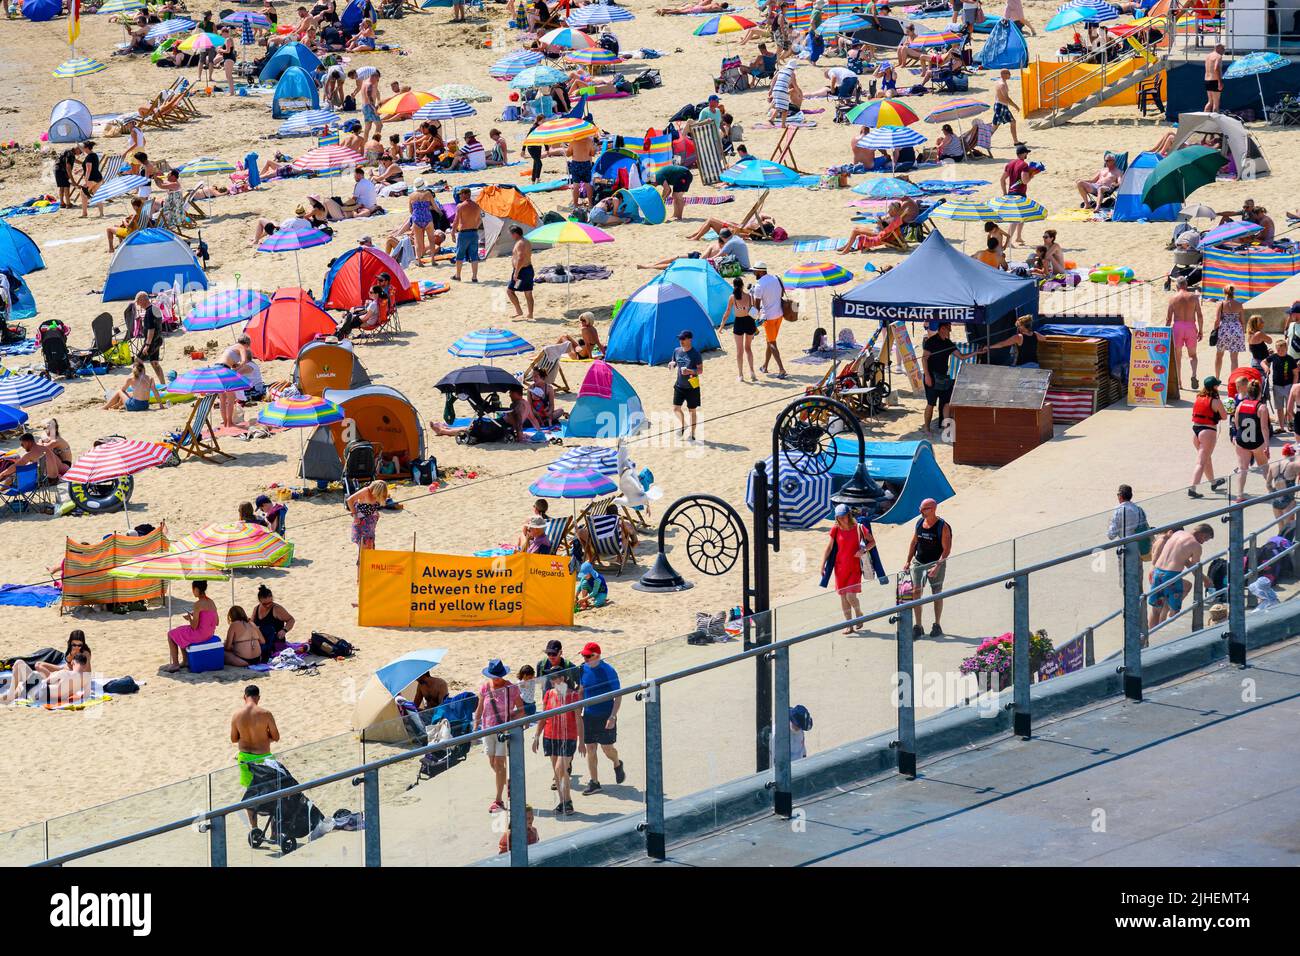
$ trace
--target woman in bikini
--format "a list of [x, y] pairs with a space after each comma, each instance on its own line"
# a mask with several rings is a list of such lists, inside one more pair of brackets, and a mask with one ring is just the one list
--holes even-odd
[[738, 382], [744, 383], [744, 362], [747, 356], [750, 372], [750, 382], [757, 382], [752, 351], [752, 342], [757, 330], [757, 325], [753, 315], [754, 302], [752, 297], [745, 289], [742, 277], [735, 277], [733, 281], [733, 293], [729, 300], [720, 325], [725, 328], [729, 318], [732, 319], [736, 346], [736, 357], [738, 373]]
[[578, 339], [565, 335], [556, 340], [557, 343], [568, 343], [570, 357], [581, 359], [591, 359], [596, 351], [604, 352], [598, 331], [594, 325], [594, 314], [589, 311], [579, 315], [580, 326]]
[[[65, 651], [63, 664], [56, 664], [42, 661], [35, 664], [33, 669], [43, 678], [47, 678], [56, 671], [69, 669], [69, 663], [76, 654], [83, 653], [89, 659], [91, 655], [91, 650], [88, 645], [83, 631], [79, 629], [75, 629], [70, 632]], [[92, 669], [89, 661], [86, 669]]]
[[61, 477], [72, 465], [70, 447], [67, 441], [61, 437], [57, 419], [51, 418], [44, 423], [43, 428], [45, 439], [43, 446], [46, 450], [47, 475], [54, 477]]
[[261, 661], [264, 639], [260, 631], [252, 624], [243, 608], [239, 606], [232, 606], [228, 613], [228, 628], [224, 644], [224, 656], [226, 665], [238, 667], [248, 667]]

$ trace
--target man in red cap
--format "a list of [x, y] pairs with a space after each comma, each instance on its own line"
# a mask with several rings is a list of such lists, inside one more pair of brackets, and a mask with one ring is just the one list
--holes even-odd
[[[623, 765], [614, 746], [617, 738], [617, 719], [621, 697], [584, 706], [578, 750], [587, 757], [589, 781], [582, 794], [589, 795], [600, 792], [602, 788], [598, 778], [598, 747], [614, 765], [615, 783], [622, 784], [626, 777]], [[584, 664], [581, 669], [580, 682], [583, 699], [589, 699], [620, 689], [621, 685], [616, 670], [601, 659], [601, 646], [594, 642], [588, 642], [581, 651]]]

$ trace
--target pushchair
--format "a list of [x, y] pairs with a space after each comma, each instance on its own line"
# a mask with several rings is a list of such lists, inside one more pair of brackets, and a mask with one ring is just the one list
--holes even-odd
[[382, 447], [374, 443], [358, 440], [350, 443], [345, 447], [342, 465], [342, 479], [345, 495], [349, 496], [375, 480]]
[[46, 372], [52, 375], [71, 377], [75, 375], [71, 361], [64, 329], [53, 323], [49, 323], [40, 329], [40, 346]]
[[[298, 841], [306, 838], [323, 821], [324, 816], [302, 792], [253, 807], [254, 825], [248, 835], [249, 846], [255, 849], [266, 843], [277, 844], [283, 856], [292, 852], [298, 847]], [[245, 791], [243, 799], [248, 800], [299, 784], [292, 774], [274, 759], [269, 759], [261, 763], [248, 765], [254, 780]], [[258, 826], [257, 822], [262, 816], [266, 817], [266, 826]]]
[[[434, 743], [471, 733], [474, 710], [477, 704], [477, 696], [470, 691], [464, 691], [446, 699], [441, 705], [429, 712], [429, 724], [427, 732], [421, 727], [425, 743]], [[424, 754], [418, 763], [416, 780], [406, 788], [412, 789], [425, 780], [434, 778], [467, 758], [471, 745], [466, 743]]]

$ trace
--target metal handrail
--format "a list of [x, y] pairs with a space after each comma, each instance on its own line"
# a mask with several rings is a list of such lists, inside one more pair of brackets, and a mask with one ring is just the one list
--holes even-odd
[[[363, 780], [377, 792], [377, 772], [383, 768], [494, 735], [522, 738], [523, 729], [541, 719], [634, 694], [650, 693], [654, 701], [657, 687], [763, 655], [776, 655], [779, 661], [795, 645], [840, 631], [848, 624], [863, 624], [911, 612], [926, 605], [1000, 584], [1010, 587], [1010, 582], [1107, 550], [1126, 548], [1163, 532], [1178, 529], [1190, 523], [1242, 512], [1248, 507], [1298, 491], [1300, 485], [1295, 485], [1130, 535], [1020, 568], [992, 575], [978, 581], [948, 589], [937, 595], [933, 593], [849, 620], [838, 622], [785, 639], [757, 646], [720, 660], [709, 661], [557, 708], [530, 715], [489, 728], [423, 746], [346, 769], [316, 779], [164, 824], [42, 861], [34, 866], [57, 866], [191, 826], [219, 829], [224, 840], [224, 819], [232, 813], [272, 803], [289, 796], [351, 778], [355, 785]], [[367, 840], [373, 827], [377, 841], [378, 823], [367, 818]]]

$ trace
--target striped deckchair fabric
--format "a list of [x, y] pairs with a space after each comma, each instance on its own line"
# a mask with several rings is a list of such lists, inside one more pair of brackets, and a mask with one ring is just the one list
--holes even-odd
[[103, 181], [106, 182], [123, 174], [127, 167], [126, 158], [121, 155], [110, 155], [103, 158], [101, 166], [101, 172], [103, 177]]
[[1237, 251], [1212, 247], [1204, 250], [1203, 265], [1202, 298], [1217, 300], [1224, 298], [1225, 287], [1233, 286], [1237, 300], [1245, 301], [1276, 285], [1300, 271], [1300, 252], [1279, 252], [1268, 250]]
[[164, 596], [164, 581], [153, 579], [125, 579], [109, 576], [109, 569], [167, 551], [168, 544], [161, 527], [141, 537], [115, 533], [100, 541], [86, 544], [67, 539], [62, 570], [62, 607], [112, 604], [139, 601], [161, 601]]
[[327, 134], [322, 134], [317, 137], [317, 146], [337, 146], [340, 142], [340, 136], [338, 132], [331, 132]]
[[957, 343], [957, 349], [950, 357], [948, 376], [955, 381], [962, 366], [976, 363], [978, 345], [971, 343]]
[[688, 127], [689, 134], [696, 147], [696, 159], [697, 171], [702, 183], [710, 186], [719, 184], [724, 166], [723, 157], [723, 149], [720, 129], [710, 120], [692, 121]]

